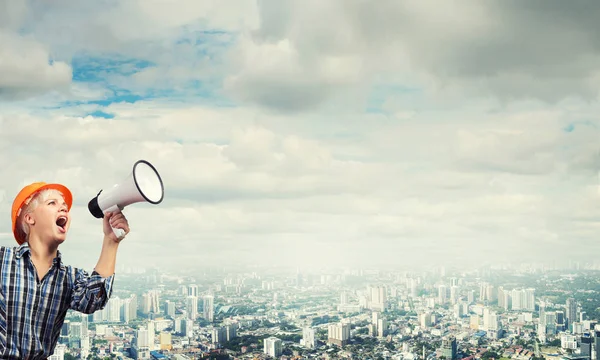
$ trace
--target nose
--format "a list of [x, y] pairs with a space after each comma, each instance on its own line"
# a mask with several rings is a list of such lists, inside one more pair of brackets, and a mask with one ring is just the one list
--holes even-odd
[[68, 210], [67, 206], [68, 205], [64, 204], [60, 207], [59, 211], [63, 212], [67, 212]]

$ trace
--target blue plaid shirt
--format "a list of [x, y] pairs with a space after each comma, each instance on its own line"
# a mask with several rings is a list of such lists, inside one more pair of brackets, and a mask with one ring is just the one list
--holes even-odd
[[29, 245], [25, 243], [15, 248], [0, 247], [0, 359], [45, 359], [53, 354], [68, 309], [90, 314], [105, 307], [111, 294], [115, 274], [103, 279], [95, 270], [91, 275], [83, 270], [63, 265], [59, 252], [47, 274], [39, 281], [31, 257]]

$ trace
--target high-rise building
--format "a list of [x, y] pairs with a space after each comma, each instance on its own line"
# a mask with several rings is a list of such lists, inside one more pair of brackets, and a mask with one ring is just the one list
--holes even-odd
[[309, 349], [315, 349], [316, 347], [315, 335], [315, 331], [312, 327], [307, 327], [303, 329], [303, 342], [305, 347]]
[[[175, 318], [175, 313], [176, 309], [175, 306], [175, 302], [168, 300], [165, 303], [165, 311], [166, 315], [172, 318]], [[197, 307], [197, 303], [196, 301], [196, 305]]]
[[468, 304], [470, 304], [474, 303], [475, 299], [475, 291], [473, 290], [469, 290], [467, 293], [467, 300]]
[[525, 289], [513, 289], [511, 293], [512, 307], [513, 310], [520, 310], [535, 311], [535, 289], [531, 288]]
[[[190, 319], [195, 320], [197, 316], [198, 312], [198, 298], [195, 296], [191, 296], [191, 295], [187, 297], [186, 305], [187, 317]], [[208, 320], [211, 321], [213, 320]]]
[[548, 334], [552, 334], [556, 333], [556, 321], [557, 323], [556, 316], [556, 312], [553, 311], [549, 312], [544, 309], [544, 316], [545, 320], [543, 322], [546, 327], [546, 333]]
[[438, 300], [439, 304], [445, 304], [447, 300], [447, 286], [443, 284], [440, 284], [438, 288]]
[[214, 321], [214, 296], [209, 294], [209, 295], [204, 296], [203, 311], [203, 316], [207, 321], [212, 322]]
[[566, 300], [565, 310], [566, 322], [567, 327], [570, 328], [573, 323], [577, 321], [577, 303], [575, 299], [571, 297]]
[[147, 322], [147, 340], [148, 348], [150, 351], [154, 350], [155, 330], [155, 321], [151, 320]]
[[428, 327], [432, 326], [432, 317], [430, 312], [426, 312], [419, 315], [420, 326], [425, 328]]
[[563, 311], [555, 311], [555, 322], [556, 330], [557, 332], [561, 332], [566, 330], [565, 318], [564, 313]]
[[190, 284], [188, 287], [187, 295], [189, 296], [193, 296], [197, 297], [198, 295], [198, 285], [194, 284]]
[[63, 360], [66, 352], [67, 346], [64, 344], [57, 344], [53, 353], [48, 359], [49, 360]]
[[213, 344], [222, 344], [226, 342], [227, 340], [227, 332], [225, 327], [218, 327], [212, 329], [212, 340]]
[[275, 337], [270, 337], [265, 339], [264, 340], [264, 353], [272, 357], [276, 358], [282, 355], [282, 341], [279, 339]]
[[346, 291], [342, 291], [340, 298], [340, 305], [346, 305], [348, 302], [348, 295]]
[[581, 339], [580, 350], [580, 355], [589, 358], [591, 358], [592, 352], [592, 346], [593, 340], [592, 335], [588, 332], [587, 332], [582, 335]]
[[106, 308], [106, 310], [108, 314], [108, 321], [111, 322], [120, 322], [121, 320], [121, 308], [122, 302], [120, 298], [115, 296], [116, 297], [111, 297], [108, 301]]
[[237, 325], [235, 324], [229, 324], [225, 326], [226, 331], [226, 335], [227, 341], [231, 341], [233, 339], [237, 337]]
[[457, 343], [455, 337], [451, 336], [450, 337], [442, 339], [441, 354], [443, 356], [448, 360], [456, 360], [457, 358]]
[[158, 314], [159, 312], [159, 294], [157, 290], [151, 290], [143, 294], [142, 299], [142, 312], [145, 314], [151, 313]]
[[595, 359], [600, 360], [600, 331], [594, 331], [594, 339], [595, 355]]
[[384, 311], [387, 306], [387, 288], [384, 286], [368, 286], [368, 301], [370, 309], [376, 311]]
[[337, 344], [335, 345], [341, 346], [346, 345], [350, 337], [350, 324], [344, 323], [340, 323], [338, 324], [330, 324], [328, 327], [328, 343]]
[[189, 319], [185, 319], [183, 320], [184, 324], [185, 336], [189, 338], [193, 336], [193, 324], [194, 324], [193, 320]]
[[498, 287], [498, 306], [506, 310], [510, 309], [511, 301], [511, 292], [506, 290], [502, 287]]
[[413, 297], [417, 297], [418, 295], [418, 288], [419, 284], [417, 279], [411, 278], [408, 281], [408, 288], [410, 292], [410, 296]]
[[528, 289], [524, 289], [524, 309], [530, 311], [535, 311], [535, 289], [533, 288], [526, 288]]
[[450, 300], [452, 304], [456, 304], [459, 298], [459, 292], [460, 288], [458, 286], [454, 285], [452, 285], [450, 289]]

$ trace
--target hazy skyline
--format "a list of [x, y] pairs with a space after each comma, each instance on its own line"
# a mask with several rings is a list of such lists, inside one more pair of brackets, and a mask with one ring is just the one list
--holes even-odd
[[0, 3], [0, 162], [4, 175], [0, 184], [0, 245], [15, 246], [10, 227], [10, 205], [21, 186], [34, 181], [62, 182], [73, 190], [75, 203], [71, 231], [61, 249], [68, 263], [92, 268], [101, 249], [101, 221], [90, 216], [86, 204], [98, 191], [124, 179], [137, 159], [147, 159], [159, 169], [165, 185], [165, 200], [159, 205], [137, 204], [125, 209], [132, 231], [121, 247], [117, 265], [182, 266], [187, 261], [199, 263], [346, 264], [371, 266], [381, 264], [469, 264], [500, 262], [591, 261], [600, 248], [599, 120], [600, 51], [597, 34], [600, 3], [494, 1], [447, 3], [415, 1], [366, 3], [357, 1], [184, 1], [143, 1], [45, 2], [8, 0]]

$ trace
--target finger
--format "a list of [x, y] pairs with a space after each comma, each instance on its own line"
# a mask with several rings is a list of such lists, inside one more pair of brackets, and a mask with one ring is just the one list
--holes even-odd
[[119, 224], [124, 223], [122, 224], [127, 224], [127, 220], [121, 218], [121, 219], [116, 218], [112, 218], [111, 220], [110, 218], [110, 223], [113, 224]]
[[113, 220], [119, 220], [124, 218], [125, 217], [121, 214], [123, 213], [117, 213], [111, 216], [112, 221]]
[[111, 221], [115, 221], [124, 220], [123, 216], [119, 213], [115, 213], [117, 214], [112, 215], [110, 218]]
[[113, 223], [111, 221], [111, 226], [115, 228], [119, 228], [124, 230], [129, 229], [127, 222], [123, 221], [117, 221]]

